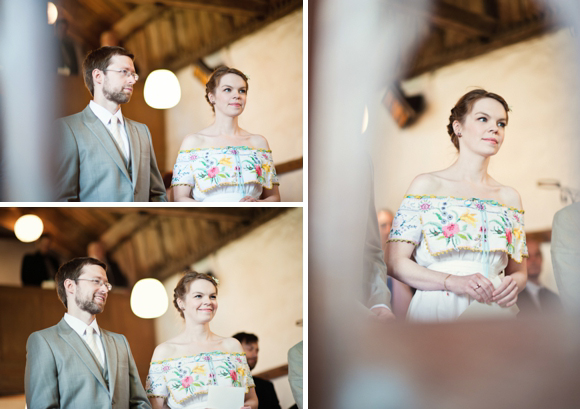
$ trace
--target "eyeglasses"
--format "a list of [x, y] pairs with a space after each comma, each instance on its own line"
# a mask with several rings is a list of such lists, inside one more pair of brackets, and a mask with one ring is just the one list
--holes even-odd
[[106, 69], [102, 71], [111, 71], [123, 73], [124, 76], [128, 78], [132, 76], [135, 80], [136, 81], [138, 81], [139, 77], [140, 76], [136, 73], [134, 73], [125, 69], [121, 70]]
[[98, 279], [82, 279], [78, 278], [74, 281], [87, 281], [91, 282], [98, 287], [105, 285], [105, 286], [109, 292], [110, 291], [112, 290], [112, 285], [108, 282]]

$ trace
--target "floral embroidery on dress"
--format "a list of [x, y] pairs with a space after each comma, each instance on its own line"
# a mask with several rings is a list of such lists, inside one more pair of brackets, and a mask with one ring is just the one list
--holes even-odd
[[517, 262], [521, 262], [522, 257], [527, 257], [527, 251], [523, 226], [523, 211], [508, 207], [492, 200], [429, 196], [406, 196], [397, 212], [388, 241], [403, 241], [418, 245], [424, 239], [430, 254], [434, 256], [455, 250], [462, 250], [483, 251], [484, 243], [488, 244], [489, 251], [504, 251]]
[[207, 192], [219, 186], [231, 186], [251, 184], [258, 184], [267, 189], [271, 189], [275, 185], [279, 185], [278, 179], [270, 150], [252, 148], [245, 146], [235, 146], [237, 147], [207, 148], [180, 151], [173, 171], [172, 186], [179, 186], [183, 185], [195, 187], [202, 192]]
[[186, 357], [151, 362], [149, 373], [146, 382], [146, 394], [151, 397], [166, 397], [178, 404], [188, 401], [196, 396], [207, 394], [209, 385], [214, 385], [238, 387], [245, 387], [247, 392], [254, 384], [244, 353], [228, 353], [215, 351]]

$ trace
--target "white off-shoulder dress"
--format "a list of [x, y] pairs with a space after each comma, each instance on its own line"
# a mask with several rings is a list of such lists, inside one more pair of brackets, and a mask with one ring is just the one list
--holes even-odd
[[247, 363], [245, 353], [234, 353], [214, 351], [190, 356], [151, 362], [149, 372], [146, 381], [146, 392], [148, 397], [159, 397], [164, 399], [167, 405], [172, 409], [203, 409], [207, 408], [208, 392], [208, 386], [212, 385], [245, 388], [246, 393], [255, 385]]
[[220, 148], [206, 148], [183, 150], [179, 152], [173, 171], [172, 186], [190, 186], [192, 190], [192, 198], [198, 201], [236, 202], [246, 196], [251, 196], [256, 199], [260, 198], [264, 189], [272, 189], [274, 185], [279, 185], [278, 179], [270, 150], [253, 148], [246, 146], [229, 146]]
[[[435, 196], [410, 196], [405, 197], [394, 219], [388, 242], [405, 241], [416, 246], [413, 255], [414, 260], [420, 265], [433, 270], [458, 275], [466, 275], [480, 273], [491, 279], [499, 275], [507, 266], [509, 258], [520, 264], [527, 255], [527, 250], [524, 229], [524, 211], [506, 206], [494, 200]], [[407, 317], [410, 321], [439, 322], [456, 320], [467, 308], [473, 300], [469, 295], [459, 295], [444, 291], [427, 291], [417, 290], [411, 301]]]

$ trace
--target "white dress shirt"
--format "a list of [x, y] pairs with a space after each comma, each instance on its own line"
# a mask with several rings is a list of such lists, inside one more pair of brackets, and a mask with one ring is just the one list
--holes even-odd
[[532, 282], [528, 280], [526, 284], [526, 289], [529, 293], [531, 297], [531, 298], [538, 309], [541, 310], [541, 307], [539, 299], [539, 292], [541, 288], [541, 286], [539, 286]]
[[96, 318], [88, 325], [81, 320], [65, 312], [64, 318], [68, 325], [86, 342], [86, 331], [89, 326], [92, 327], [96, 334], [96, 343], [99, 350], [103, 358], [103, 362], [106, 362], [106, 358], [104, 348], [102, 343], [100, 330], [98, 326]]
[[89, 106], [93, 112], [99, 119], [107, 128], [112, 133], [111, 120], [113, 116], [117, 117], [119, 121], [119, 129], [120, 133], [124, 146], [124, 150], [127, 154], [125, 157], [126, 162], [128, 163], [130, 156], [130, 148], [128, 136], [125, 129], [123, 115], [120, 107], [115, 113], [116, 114], [111, 114], [108, 110], [95, 102], [91, 99]]

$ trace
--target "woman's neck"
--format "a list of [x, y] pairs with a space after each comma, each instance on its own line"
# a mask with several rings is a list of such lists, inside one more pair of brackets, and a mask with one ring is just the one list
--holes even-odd
[[468, 151], [460, 152], [458, 159], [449, 168], [457, 175], [459, 179], [472, 183], [479, 183], [484, 184], [488, 182], [490, 178], [488, 171], [490, 157], [484, 157]]
[[238, 117], [232, 117], [226, 116], [222, 114], [216, 113], [216, 117], [212, 127], [214, 131], [218, 135], [231, 136], [235, 136], [241, 134], [241, 129], [238, 124]]
[[200, 342], [209, 342], [213, 334], [210, 329], [209, 323], [202, 323], [204, 324], [196, 323], [191, 323], [191, 324], [186, 321], [185, 329], [183, 333], [184, 337], [189, 341]]

